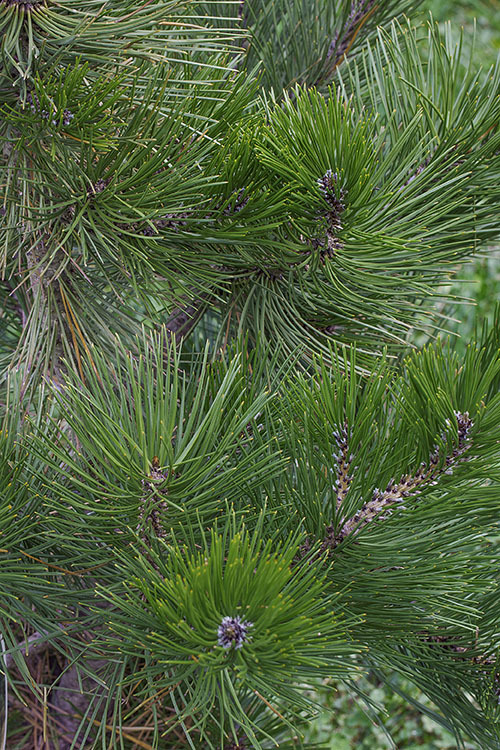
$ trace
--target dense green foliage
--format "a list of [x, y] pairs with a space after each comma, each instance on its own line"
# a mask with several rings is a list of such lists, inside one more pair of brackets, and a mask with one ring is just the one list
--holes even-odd
[[[0, 324], [0, 638], [4, 717], [0, 748], [182, 748], [220, 749], [342, 747], [328, 732], [325, 713], [344, 711], [336, 726], [349, 725], [347, 700], [364, 708], [389, 747], [405, 747], [400, 732], [379, 703], [385, 695], [391, 711], [406, 701], [415, 722], [433, 719], [456, 747], [500, 748], [500, 688], [497, 542], [500, 467], [500, 310], [483, 290], [485, 322], [474, 320], [459, 344], [445, 334], [456, 329], [462, 287], [452, 277], [478, 252], [493, 270], [499, 233], [500, 65], [479, 67], [469, 36], [422, 18], [422, 3], [399, 0], [236, 1], [158, 0], [141, 4], [123, 0], [97, 5], [89, 0], [0, 0], [1, 65]], [[364, 748], [363, 729], [349, 740]], [[483, 273], [483, 289], [497, 289]]]

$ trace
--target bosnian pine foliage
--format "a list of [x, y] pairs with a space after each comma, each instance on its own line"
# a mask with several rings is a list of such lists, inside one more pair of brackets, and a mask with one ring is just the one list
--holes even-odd
[[383, 728], [384, 712], [356, 684], [360, 674], [386, 683], [406, 697], [400, 685], [412, 683], [435, 707], [419, 707], [451, 732], [457, 747], [500, 748], [499, 564], [500, 442], [500, 311], [459, 357], [446, 333], [446, 285], [465, 259], [499, 240], [500, 66], [484, 71], [477, 64], [469, 46], [432, 22], [415, 21], [418, 1], [328, 0], [156, 0], [152, 2], [72, 0], [0, 0], [0, 695], [0, 749], [119, 748], [229, 750], [312, 747], [308, 732], [319, 710], [319, 691], [347, 688]]

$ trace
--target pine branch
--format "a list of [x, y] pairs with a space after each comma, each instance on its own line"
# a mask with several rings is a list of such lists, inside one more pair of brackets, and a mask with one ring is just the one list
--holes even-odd
[[341, 218], [341, 216], [345, 208], [345, 191], [342, 187], [338, 185], [339, 178], [337, 174], [330, 169], [323, 175], [317, 181], [320, 191], [328, 205], [328, 209], [325, 216], [325, 237], [313, 238], [312, 243], [313, 247], [319, 251], [320, 258], [324, 262], [329, 258], [334, 257], [335, 253], [343, 247], [343, 241], [339, 238], [343, 228]]
[[136, 533], [140, 534], [143, 541], [146, 541], [145, 531], [145, 527], [150, 523], [156, 538], [162, 538], [166, 535], [166, 531], [163, 525], [161, 515], [167, 512], [168, 506], [165, 499], [167, 491], [164, 485], [169, 476], [169, 472], [160, 470], [158, 457], [156, 455], [152, 460], [148, 479], [142, 481], [143, 495], [139, 502], [139, 506], [138, 523], [136, 529]]
[[201, 318], [208, 306], [208, 295], [201, 296], [193, 302], [188, 302], [184, 305], [179, 306], [173, 310], [167, 319], [164, 324], [169, 336], [169, 340], [173, 340], [178, 347], [182, 340], [187, 338]]
[[[452, 636], [448, 635], [429, 635], [424, 638], [425, 642], [431, 645], [438, 645], [445, 651], [449, 651], [458, 654], [465, 659], [470, 659], [472, 663], [481, 667], [488, 666], [492, 667], [498, 665], [498, 657], [490, 654], [470, 654], [477, 651], [477, 646], [472, 647], [468, 647], [455, 643]], [[500, 698], [500, 673], [495, 673], [494, 680], [497, 686], [496, 693]]]
[[329, 46], [327, 56], [327, 62], [332, 61], [333, 65], [330, 66], [330, 75], [334, 71], [337, 66], [342, 62], [355, 40], [362, 26], [368, 19], [377, 7], [374, 0], [352, 0], [349, 14], [341, 30], [336, 33]]
[[354, 457], [349, 450], [349, 439], [350, 435], [347, 420], [340, 430], [334, 432], [334, 436], [337, 441], [339, 452], [337, 456], [337, 476], [336, 483], [337, 491], [336, 504], [337, 512], [340, 512], [348, 492], [353, 478], [350, 473], [351, 465]]
[[[495, 733], [480, 714], [477, 687], [489, 669], [497, 698], [500, 677], [492, 655], [498, 631], [495, 556], [480, 546], [498, 520], [498, 332], [460, 363], [439, 344], [396, 367], [429, 298], [457, 262], [497, 235], [500, 66], [483, 77], [452, 48], [446, 32], [387, 26], [394, 15], [419, 3], [408, 0], [216, 0], [94, 1], [0, 0], [4, 66], [0, 71], [2, 149], [0, 227], [1, 267], [8, 306], [0, 322], [9, 335], [0, 362], [10, 359], [11, 377], [0, 396], [0, 575], [2, 588], [4, 667], [23, 666], [14, 649], [36, 656], [48, 643], [64, 674], [49, 674], [44, 730], [64, 716], [66, 742], [104, 747], [128, 735], [128, 722], [153, 745], [234, 749], [301, 745], [300, 729], [317, 711], [311, 692], [320, 679], [345, 680], [369, 663], [388, 663], [407, 675], [450, 686], [441, 704], [452, 725], [488, 740]], [[209, 308], [224, 308], [223, 351], [180, 346]], [[481, 616], [483, 649], [447, 640], [450, 624], [468, 632]], [[15, 422], [11, 406], [30, 383], [29, 405]], [[21, 697], [34, 683], [20, 668], [14, 678]], [[236, 329], [257, 346], [225, 344]], [[457, 664], [458, 689], [446, 673], [449, 662]], [[331, 92], [307, 87], [330, 81]], [[258, 97], [260, 85], [277, 93]]]
[[[436, 445], [427, 463], [422, 463], [414, 473], [402, 475], [398, 481], [391, 480], [384, 490], [375, 489], [372, 496], [349, 520], [342, 520], [340, 530], [332, 537], [332, 527], [328, 527], [323, 546], [329, 548], [334, 547], [349, 536], [355, 536], [364, 528], [375, 520], [379, 522], [388, 517], [383, 513], [389, 511], [395, 505], [405, 503], [421, 494], [424, 489], [436, 485], [443, 474], [452, 474], [454, 469], [460, 462], [468, 460], [466, 453], [473, 446], [469, 434], [473, 424], [467, 412], [463, 413], [455, 412], [458, 435], [457, 446], [447, 453], [445, 448]], [[348, 486], [342, 475], [345, 471], [344, 454], [347, 450], [347, 440], [343, 439], [339, 444], [341, 461], [338, 471], [341, 476], [339, 497], [337, 501], [340, 509], [347, 493]], [[441, 438], [445, 446], [452, 427], [448, 422], [447, 427]]]
[[[39, 632], [35, 632], [17, 644], [16, 651], [24, 651], [27, 658], [32, 658], [40, 653], [49, 647], [48, 637], [43, 635]], [[5, 666], [8, 671], [15, 666], [15, 661], [12, 652], [2, 654]]]

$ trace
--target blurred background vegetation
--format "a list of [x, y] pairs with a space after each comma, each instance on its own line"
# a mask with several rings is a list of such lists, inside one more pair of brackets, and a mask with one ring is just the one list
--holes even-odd
[[[325, 709], [318, 719], [306, 740], [317, 743], [326, 750], [384, 750], [391, 748], [399, 750], [455, 750], [457, 745], [453, 735], [430, 717], [435, 708], [423, 695], [410, 684], [394, 675], [392, 686], [407, 694], [424, 709], [413, 708], [390, 687], [382, 683], [373, 675], [367, 675], [355, 686], [366, 694], [383, 724], [383, 728], [374, 721], [374, 715], [367, 706], [366, 713], [351, 692], [330, 690], [327, 685], [318, 697]], [[478, 328], [486, 321], [492, 321], [496, 303], [500, 300], [500, 246], [495, 246], [459, 268], [454, 282], [444, 290], [452, 295], [456, 301], [442, 304], [442, 312], [450, 318], [444, 327], [456, 335], [455, 343], [456, 349], [463, 350]], [[442, 24], [450, 22], [452, 35], [459, 41], [462, 27], [466, 46], [474, 46], [476, 63], [486, 69], [495, 63], [500, 52], [500, 0], [425, 0], [421, 7], [420, 17], [425, 20], [430, 12], [436, 21]], [[467, 750], [489, 750], [466, 743]]]
[[[456, 347], [462, 350], [474, 334], [476, 325], [480, 327], [485, 320], [491, 322], [496, 302], [500, 299], [500, 247], [496, 246], [481, 254], [473, 261], [463, 265], [457, 272], [456, 280], [448, 291], [457, 298], [457, 303], [443, 306], [443, 310], [452, 318], [445, 328], [457, 334]], [[426, 18], [429, 13], [442, 25], [449, 22], [452, 34], [458, 41], [463, 28], [464, 43], [474, 47], [474, 55], [477, 65], [487, 69], [495, 63], [500, 53], [500, 0], [424, 0], [421, 9], [421, 17]]]

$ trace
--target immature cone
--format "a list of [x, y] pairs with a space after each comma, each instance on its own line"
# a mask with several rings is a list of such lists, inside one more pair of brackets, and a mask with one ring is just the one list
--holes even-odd
[[251, 627], [253, 627], [253, 623], [246, 621], [242, 621], [239, 616], [234, 617], [225, 616], [222, 621], [218, 629], [218, 644], [224, 648], [228, 649], [233, 646], [237, 649], [241, 648], [243, 644], [249, 640], [249, 636], [247, 634], [247, 630]]

